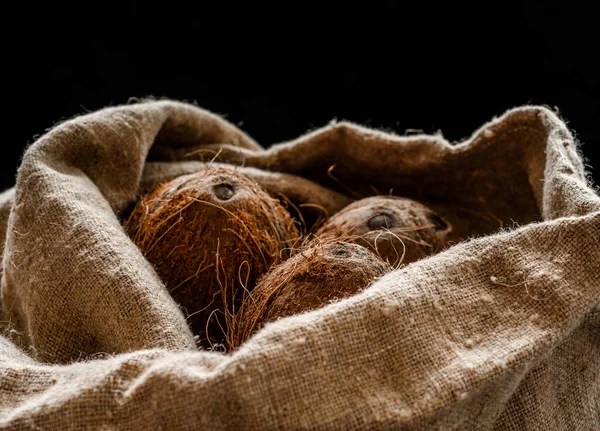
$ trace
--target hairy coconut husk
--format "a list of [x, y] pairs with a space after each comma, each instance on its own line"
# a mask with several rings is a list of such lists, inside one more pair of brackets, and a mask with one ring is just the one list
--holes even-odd
[[451, 237], [452, 227], [449, 222], [425, 205], [410, 199], [393, 196], [373, 196], [356, 201], [332, 216], [318, 229], [315, 235], [322, 238], [341, 238], [369, 248], [394, 267], [404, 264], [408, 264], [443, 249], [446, 245], [446, 241]]
[[233, 349], [241, 344], [267, 323], [285, 317], [320, 308], [336, 300], [351, 296], [363, 290], [377, 278], [392, 270], [391, 266], [367, 249], [356, 244], [338, 241], [313, 243], [306, 248], [303, 248], [292, 257], [275, 267], [261, 279], [250, 295], [246, 298], [242, 307], [235, 317], [228, 338], [229, 347]]
[[207, 167], [204, 171], [179, 177], [161, 186], [140, 200], [125, 223], [125, 228], [145, 256], [152, 264], [173, 297], [183, 308], [193, 332], [200, 337], [200, 344], [209, 347], [222, 346], [230, 318], [240, 305], [244, 292], [252, 290], [258, 277], [264, 273], [273, 265], [288, 257], [289, 252], [299, 235], [292, 219], [278, 201], [272, 198], [253, 181], [231, 169]]

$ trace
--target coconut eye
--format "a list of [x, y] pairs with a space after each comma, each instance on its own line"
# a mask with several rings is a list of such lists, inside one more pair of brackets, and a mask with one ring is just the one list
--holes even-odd
[[234, 194], [234, 189], [232, 185], [227, 183], [220, 183], [222, 184], [215, 185], [213, 188], [214, 193], [217, 198], [223, 201], [229, 200]]
[[435, 230], [438, 231], [442, 230], [446, 230], [448, 227], [447, 223], [440, 217], [436, 214], [431, 214], [429, 217], [435, 226]]
[[370, 230], [379, 230], [384, 228], [388, 228], [392, 227], [393, 223], [392, 217], [387, 214], [378, 214], [368, 220], [368, 226]]
[[351, 253], [349, 249], [342, 244], [336, 244], [336, 246], [332, 249], [332, 253], [334, 256], [341, 257], [350, 257]]

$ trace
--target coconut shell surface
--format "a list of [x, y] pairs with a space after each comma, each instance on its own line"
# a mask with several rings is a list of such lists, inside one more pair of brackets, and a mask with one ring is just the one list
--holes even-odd
[[253, 181], [231, 169], [219, 167], [179, 177], [161, 186], [140, 200], [125, 223], [125, 228], [147, 259], [151, 262], [172, 296], [180, 304], [194, 333], [199, 337], [201, 346], [216, 348], [223, 343], [231, 315], [236, 312], [244, 295], [254, 287], [255, 281], [273, 265], [289, 256], [287, 249], [293, 245], [299, 235], [292, 219], [279, 202], [272, 198]]
[[235, 318], [229, 336], [229, 348], [235, 348], [244, 342], [255, 332], [267, 323], [285, 317], [321, 308], [331, 302], [351, 296], [365, 289], [377, 278], [392, 270], [391, 266], [364, 247], [351, 243], [338, 241], [321, 244], [316, 244], [300, 251], [294, 256], [275, 267], [262, 278]]
[[373, 196], [356, 201], [335, 214], [318, 229], [316, 236], [323, 238], [339, 238], [359, 244], [369, 248], [383, 259], [395, 267], [413, 262], [443, 249], [452, 235], [452, 227], [450, 223], [428, 207], [414, 200], [393, 196]]

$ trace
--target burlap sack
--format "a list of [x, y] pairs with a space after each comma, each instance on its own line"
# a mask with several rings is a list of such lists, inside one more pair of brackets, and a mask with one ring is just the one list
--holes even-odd
[[[3, 242], [0, 360], [0, 429], [306, 429], [329, 430], [399, 429], [532, 430], [585, 430], [600, 429], [600, 199], [586, 183], [582, 162], [568, 129], [551, 111], [540, 107], [517, 108], [481, 128], [466, 142], [453, 146], [436, 136], [400, 137], [344, 123], [332, 124], [293, 141], [265, 150], [224, 120], [195, 107], [165, 100], [106, 109], [59, 125], [26, 150], [14, 189], [0, 195], [0, 232]], [[390, 192], [419, 199], [442, 210], [475, 238], [384, 276], [361, 294], [316, 311], [271, 323], [232, 355], [197, 350], [182, 314], [149, 264], [124, 233], [119, 220], [139, 192], [177, 174], [203, 169], [203, 161], [235, 164], [274, 194], [283, 193], [296, 204], [333, 213], [358, 196]]]

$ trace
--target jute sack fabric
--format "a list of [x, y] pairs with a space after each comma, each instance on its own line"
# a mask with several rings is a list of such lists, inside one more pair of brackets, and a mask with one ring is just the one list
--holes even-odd
[[[582, 160], [567, 127], [554, 113], [542, 107], [524, 107], [512, 110], [482, 127], [467, 141], [454, 146], [437, 136], [400, 137], [347, 123], [334, 123], [294, 140], [265, 150], [225, 120], [192, 105], [160, 100], [105, 109], [58, 125], [25, 151], [15, 188], [0, 194], [0, 231], [2, 245], [0, 367], [0, 429], [163, 429], [470, 430], [585, 430], [600, 429], [600, 199], [586, 181]], [[269, 324], [232, 355], [198, 350], [184, 317], [149, 264], [124, 233], [120, 220], [139, 194], [174, 176], [203, 169], [206, 163], [228, 163], [255, 179], [273, 195], [284, 194], [297, 205], [310, 204], [332, 214], [357, 197], [386, 192], [416, 198], [442, 209], [474, 238], [386, 275], [361, 294], [314, 311]]]

